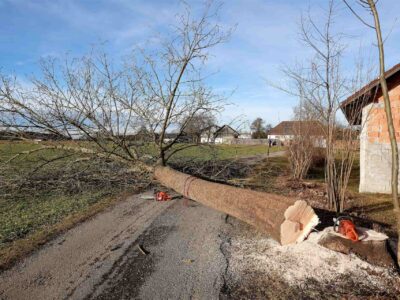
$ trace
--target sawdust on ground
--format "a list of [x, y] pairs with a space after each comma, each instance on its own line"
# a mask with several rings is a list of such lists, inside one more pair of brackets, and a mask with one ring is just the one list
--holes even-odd
[[381, 267], [374, 266], [360, 259], [354, 255], [345, 255], [325, 248], [317, 244], [322, 233], [313, 232], [306, 241], [295, 245], [282, 246], [275, 241], [258, 233], [248, 226], [231, 218], [231, 239], [228, 247], [230, 255], [228, 271], [231, 285], [226, 293], [231, 297], [261, 298], [259, 297], [289, 298], [295, 296], [316, 299], [327, 299], [341, 297], [363, 297], [396, 298], [400, 293], [400, 278], [395, 271]]

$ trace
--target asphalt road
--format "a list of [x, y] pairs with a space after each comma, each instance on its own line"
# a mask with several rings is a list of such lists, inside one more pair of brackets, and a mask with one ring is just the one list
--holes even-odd
[[217, 299], [224, 284], [224, 277], [227, 267], [227, 260], [224, 254], [224, 246], [226, 237], [223, 232], [226, 224], [224, 215], [194, 202], [180, 199], [167, 202], [158, 202], [142, 199], [139, 195], [133, 196], [62, 235], [11, 269], [0, 275], [0, 299], [149, 299]]

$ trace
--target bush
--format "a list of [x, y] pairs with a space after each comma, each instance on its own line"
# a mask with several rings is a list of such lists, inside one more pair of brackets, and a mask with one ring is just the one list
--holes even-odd
[[288, 157], [291, 171], [293, 179], [300, 180], [304, 178], [307, 174], [311, 166], [313, 159], [315, 149], [313, 140], [309, 136], [305, 135], [297, 135], [292, 139], [288, 145]]

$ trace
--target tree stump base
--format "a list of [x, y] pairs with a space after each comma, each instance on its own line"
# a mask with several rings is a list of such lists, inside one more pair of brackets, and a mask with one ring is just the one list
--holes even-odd
[[[384, 267], [396, 267], [392, 257], [388, 251], [387, 238], [384, 234], [376, 233], [375, 237], [369, 238], [365, 238], [357, 242], [354, 242], [330, 230], [326, 230], [326, 234], [319, 240], [318, 244], [331, 250], [342, 253], [347, 255], [352, 253], [371, 264]], [[363, 238], [362, 232], [372, 232], [374, 231], [361, 228], [356, 230], [360, 233], [360, 238]]]

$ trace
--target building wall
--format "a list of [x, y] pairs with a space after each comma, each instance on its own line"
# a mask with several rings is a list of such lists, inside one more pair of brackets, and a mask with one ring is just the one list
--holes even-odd
[[268, 135], [268, 139], [273, 139], [278, 140], [282, 142], [288, 141], [292, 139], [293, 137], [293, 135]]
[[217, 136], [214, 141], [215, 144], [233, 144], [235, 139], [237, 139], [234, 136], [230, 135], [223, 135], [221, 136]]
[[[360, 136], [360, 181], [359, 192], [385, 193], [391, 193], [391, 149], [386, 117], [384, 107], [382, 96], [377, 103], [373, 103], [363, 108], [362, 115], [362, 128]], [[400, 138], [400, 85], [390, 91], [390, 95], [392, 111], [396, 135], [399, 142]]]
[[[291, 141], [294, 137], [294, 135], [268, 135], [268, 139], [276, 140], [280, 141], [284, 145]], [[326, 140], [324, 137], [320, 136], [314, 136], [313, 139], [314, 147], [318, 147], [325, 148], [326, 146]]]
[[202, 136], [200, 140], [201, 143], [205, 143], [220, 144], [233, 144], [234, 142], [237, 138], [232, 135], [218, 135], [217, 137], [211, 136]]

